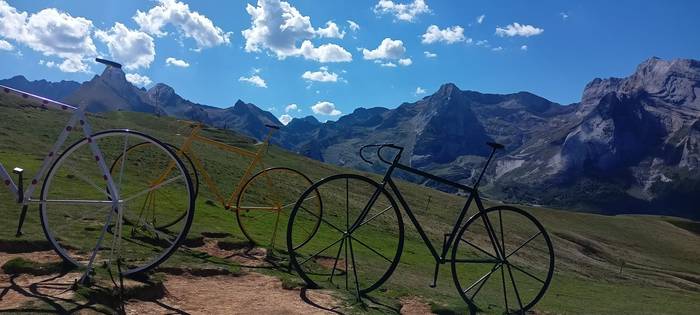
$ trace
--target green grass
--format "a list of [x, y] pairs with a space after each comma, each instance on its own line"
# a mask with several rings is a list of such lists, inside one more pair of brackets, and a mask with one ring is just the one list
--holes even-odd
[[[547, 228], [554, 245], [556, 256], [556, 270], [550, 289], [535, 309], [544, 313], [579, 314], [694, 314], [700, 304], [700, 241], [697, 222], [657, 216], [607, 216], [522, 206]], [[463, 313], [466, 307], [455, 290], [448, 265], [442, 266], [438, 279], [438, 288], [429, 288], [435, 263], [405, 213], [406, 234], [402, 259], [394, 274], [381, 289], [370, 295], [379, 302], [393, 307], [381, 307], [369, 302], [370, 308], [353, 305], [352, 312], [390, 313], [401, 297], [418, 295], [431, 302], [433, 311]], [[34, 174], [67, 118], [65, 113], [22, 106], [23, 101], [2, 95], [0, 99], [0, 161], [8, 169], [19, 166]], [[444, 233], [449, 232], [465, 198], [400, 181], [400, 188], [430, 238], [439, 249]], [[187, 237], [192, 240], [200, 238], [203, 233], [221, 233], [220, 241], [243, 245], [246, 241], [238, 227], [234, 213], [223, 208], [201, 182], [193, 226]], [[175, 144], [182, 144], [184, 130], [172, 118], [160, 118], [138, 113], [117, 112], [88, 117], [94, 129], [127, 128], [138, 130]], [[245, 159], [202, 145], [195, 148], [220, 189], [227, 195], [233, 191], [247, 164]], [[358, 172], [308, 159], [273, 146], [265, 158], [265, 166], [284, 166], [299, 170], [315, 181], [336, 173]], [[197, 269], [218, 268], [236, 274], [241, 268], [229, 261], [188, 249], [181, 249], [163, 264], [163, 268]], [[0, 243], [16, 242], [15, 231], [19, 208], [4, 190], [0, 190]], [[45, 239], [38, 218], [38, 207], [31, 206], [24, 229], [25, 233], [20, 239], [27, 242], [39, 242]], [[249, 149], [256, 149], [256, 145], [246, 138], [223, 130], [205, 130], [205, 136]], [[372, 226], [363, 237], [375, 240], [391, 240], [393, 227], [388, 220]], [[301, 279], [282, 268], [255, 269], [279, 277], [289, 287], [296, 287]], [[70, 240], [85, 246], [94, 241], [95, 231], [87, 231], [81, 239]], [[280, 265], [285, 266], [286, 257], [283, 252], [273, 251]], [[378, 266], [381, 261], [368, 255], [363, 264]], [[254, 232], [265, 236], [267, 224], [260, 224]], [[352, 294], [338, 293], [349, 304], [353, 303]], [[332, 240], [331, 234], [319, 234], [319, 242]], [[251, 193], [252, 198], [264, 199], [264, 191]], [[79, 140], [79, 133], [73, 132], [67, 144]], [[295, 200], [298, 190], [281, 194]], [[70, 193], [81, 193], [79, 187], [68, 187]], [[521, 232], [516, 225], [513, 231], [519, 237]], [[372, 179], [379, 180], [380, 176], [371, 174]], [[282, 241], [276, 248], [285, 247]]]

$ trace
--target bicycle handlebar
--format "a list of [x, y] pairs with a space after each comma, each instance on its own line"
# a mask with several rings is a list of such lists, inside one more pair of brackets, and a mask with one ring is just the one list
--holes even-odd
[[275, 125], [265, 124], [265, 127], [272, 129], [279, 130], [280, 128], [280, 127]]
[[390, 148], [394, 149], [399, 150], [399, 153], [396, 155], [399, 156], [403, 150], [403, 147], [397, 146], [393, 144], [388, 143], [386, 144], [377, 144], [365, 145], [360, 148], [359, 154], [362, 160], [371, 165], [373, 165], [373, 163], [364, 156], [363, 151], [364, 149], [372, 147], [377, 147], [377, 155], [379, 160], [387, 164], [391, 164], [393, 163], [389, 161], [384, 159], [381, 154], [381, 150], [385, 148]]

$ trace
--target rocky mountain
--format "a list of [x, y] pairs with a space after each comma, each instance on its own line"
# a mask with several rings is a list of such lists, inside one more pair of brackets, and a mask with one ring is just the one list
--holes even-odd
[[[385, 170], [379, 165], [368, 165], [359, 159], [357, 152], [362, 145], [374, 143], [395, 143], [406, 147], [402, 162], [469, 185], [478, 173], [489, 151], [483, 142], [494, 141], [507, 145], [490, 169], [482, 189], [490, 196], [497, 199], [613, 213], [651, 213], [675, 215], [699, 219], [700, 189], [700, 61], [681, 59], [667, 61], [652, 57], [639, 65], [635, 72], [626, 78], [595, 79], [585, 86], [580, 103], [561, 105], [527, 92], [508, 94], [487, 94], [460, 89], [452, 83], [444, 84], [435, 93], [412, 103], [404, 103], [394, 108], [358, 108], [351, 114], [323, 123], [311, 116], [294, 119], [278, 133], [274, 140], [277, 144], [312, 158], [344, 166], [379, 172]], [[232, 107], [222, 108], [198, 104], [183, 98], [166, 84], [157, 84], [148, 90], [136, 88], [128, 82], [120, 69], [110, 68], [86, 83], [31, 81], [18, 76], [0, 83], [72, 103], [88, 102], [90, 111], [126, 110], [161, 114], [202, 122], [215, 127], [236, 130], [260, 139], [268, 132], [264, 124], [282, 125], [275, 116], [251, 104], [238, 100]], [[403, 174], [404, 178], [428, 185], [432, 183]]]
[[253, 104], [246, 103], [238, 99], [234, 105], [228, 108], [222, 108], [194, 103], [181, 97], [175, 93], [174, 89], [160, 82], [146, 92], [146, 98], [149, 103], [168, 115], [185, 119], [202, 122], [211, 126], [238, 131], [258, 139], [262, 139], [266, 135], [268, 130], [264, 125], [273, 125], [280, 126], [282, 125], [274, 115], [266, 111], [262, 110]]
[[79, 106], [87, 102], [87, 110], [93, 112], [100, 112], [117, 111], [119, 110], [152, 113], [158, 113], [157, 108], [148, 101], [145, 90], [137, 88], [127, 81], [125, 74], [121, 69], [113, 67], [106, 67], [102, 74], [98, 76], [94, 76], [91, 80], [83, 83], [76, 91], [65, 98], [65, 102]]
[[44, 80], [29, 81], [23, 75], [18, 75], [9, 79], [0, 80], [0, 85], [4, 85], [34, 94], [57, 100], [64, 100], [64, 98], [76, 91], [80, 87], [80, 83], [73, 81], [69, 81], [51, 82]]
[[393, 109], [379, 108], [359, 109], [335, 122], [317, 123], [295, 119], [284, 129], [282, 144], [305, 155], [332, 163], [359, 168], [370, 169], [357, 157], [357, 150], [362, 144], [392, 142], [406, 147], [405, 163], [466, 183], [470, 184], [485, 159], [488, 149], [483, 143], [492, 140], [505, 144], [507, 150], [489, 171], [489, 179], [484, 189], [493, 197], [505, 200], [598, 210], [608, 213], [649, 212], [700, 218], [697, 206], [700, 196], [694, 192], [700, 187], [700, 138], [700, 61], [682, 59], [669, 61], [653, 58], [642, 63], [632, 75], [626, 78], [595, 79], [585, 87], [580, 104], [560, 105], [526, 92], [503, 95], [489, 94], [460, 90], [453, 84], [444, 84], [436, 93], [413, 103], [404, 103]]

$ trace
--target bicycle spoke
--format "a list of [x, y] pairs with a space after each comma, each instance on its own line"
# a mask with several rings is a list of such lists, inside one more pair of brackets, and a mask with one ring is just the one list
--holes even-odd
[[128, 135], [125, 135], [124, 140], [124, 144], [122, 156], [123, 157], [121, 162], [120, 171], [119, 175], [118, 182], [119, 187], [118, 188], [121, 192], [123, 176], [124, 168], [127, 161]]
[[498, 211], [500, 230], [501, 238], [501, 242], [502, 246], [501, 247], [503, 255], [504, 257], [506, 252], [504, 236], [503, 223], [501, 210]]
[[271, 240], [271, 244], [272, 248], [274, 248], [276, 236], [277, 234], [278, 225], [281, 212], [282, 211], [278, 211], [276, 216]]
[[359, 299], [360, 293], [359, 294], [360, 289], [359, 280], [357, 274], [357, 270], [354, 252], [352, 245], [352, 238], [351, 236], [348, 240], [348, 244], [349, 244], [353, 268], [353, 272], [355, 280], [356, 290], [358, 299]]
[[[341, 253], [345, 243], [345, 239], [343, 239], [343, 241], [339, 247], [338, 253], [337, 253], [329, 280], [332, 284], [335, 271], [337, 268], [337, 264]], [[348, 270], [344, 271], [347, 272], [347, 271]]]
[[109, 198], [111, 198], [111, 195], [104, 189], [100, 187], [92, 181], [86, 176], [84, 175], [80, 172], [76, 170], [71, 171], [74, 173], [73, 175], [87, 184], [104, 194]]
[[345, 234], [345, 231], [344, 231], [332, 224], [326, 220], [313, 213], [304, 207], [302, 205], [301, 208], [302, 209], [316, 218], [320, 220], [328, 225], [342, 234]]
[[319, 251], [314, 254], [310, 255], [307, 259], [306, 258], [303, 262], [299, 263], [300, 266], [304, 264], [317, 255], [325, 251], [333, 246], [344, 239], [345, 239], [345, 237], [341, 237], [340, 239], [332, 243], [326, 247]]
[[519, 306], [519, 310], [523, 311], [523, 307], [521, 299], [514, 279], [510, 265], [506, 264], [508, 271], [516, 296]]
[[501, 272], [501, 276], [504, 301], [506, 312], [509, 310], [508, 303], [507, 292], [505, 280], [505, 275], [504, 268], [500, 268]]
[[508, 262], [508, 265], [523, 273], [540, 282], [545, 285], [545, 281], [540, 279], [539, 277], [535, 276], [519, 267], [518, 266]]
[[377, 214], [368, 219], [367, 219], [355, 228], [353, 231], [358, 229], [362, 226], [368, 223], [384, 213], [389, 210], [393, 208], [391, 205], [385, 209], [381, 211]]
[[183, 177], [184, 177], [184, 175], [180, 175], [178, 176], [163, 182], [145, 190], [123, 199], [122, 200], [123, 203], [125, 203], [155, 190], [163, 187], [174, 182]]
[[162, 236], [166, 242], [167, 242], [172, 246], [174, 243], [168, 239], [170, 238], [168, 237], [172, 237], [172, 236], [157, 230], [156, 228], [151, 225], [147, 223], [143, 223], [139, 226], [144, 227], [145, 227], [148, 229], [153, 233], [157, 235]]
[[392, 261], [385, 256], [378, 252], [374, 249], [369, 246], [363, 242], [356, 238], [351, 235], [349, 237], [358, 242], [365, 247], [376, 254], [383, 258], [390, 263], [392, 263]]
[[471, 246], [476, 249], [480, 251], [493, 258], [498, 260], [498, 258], [492, 255], [478, 246], [467, 241], [462, 238], [460, 238], [460, 240]]
[[260, 210], [273, 211], [277, 211], [277, 208], [273, 207], [252, 206], [251, 206], [242, 206], [237, 208], [240, 211], [244, 210], [245, 211], [253, 211]]
[[[485, 282], [497, 269], [502, 267], [502, 264], [498, 263], [500, 264], [495, 264], [491, 271], [484, 275], [466, 289], [462, 290], [465, 294], [469, 291], [475, 286], [480, 283], [485, 283]], [[473, 300], [473, 297], [478, 293], [478, 289], [474, 295], [473, 295], [471, 299]], [[479, 289], [481, 288], [480, 286]]]
[[[295, 205], [298, 202], [294, 201], [296, 202], [290, 203], [281, 207], [282, 209], [290, 207]], [[307, 198], [302, 201], [303, 202], [313, 199], [317, 198], [317, 196], [315, 196]]]
[[501, 262], [499, 260], [485, 259], [455, 259], [454, 262], [459, 263], [497, 263]]
[[519, 251], [521, 249], [524, 247], [531, 241], [538, 236], [542, 234], [541, 230], [540, 232], [539, 232], [531, 237], [510, 254], [507, 257], [506, 255], [506, 259], [508, 258]]

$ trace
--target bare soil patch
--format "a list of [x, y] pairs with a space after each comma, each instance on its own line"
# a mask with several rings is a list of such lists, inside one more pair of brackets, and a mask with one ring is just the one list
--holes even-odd
[[433, 314], [431, 308], [429, 304], [423, 300], [417, 297], [406, 297], [401, 299], [401, 303], [402, 305], [400, 310], [400, 314], [405, 315], [414, 315]]
[[[167, 294], [164, 298], [154, 301], [129, 301], [126, 306], [126, 314], [163, 313], [216, 314], [333, 314], [328, 311], [308, 304], [301, 299], [299, 290], [287, 290], [282, 287], [282, 282], [277, 278], [257, 273], [250, 273], [236, 277], [227, 276], [195, 277], [190, 275], [176, 276], [167, 276], [165, 282]], [[336, 299], [327, 293], [318, 291], [310, 293], [314, 302], [323, 308], [334, 309], [339, 305]]]

